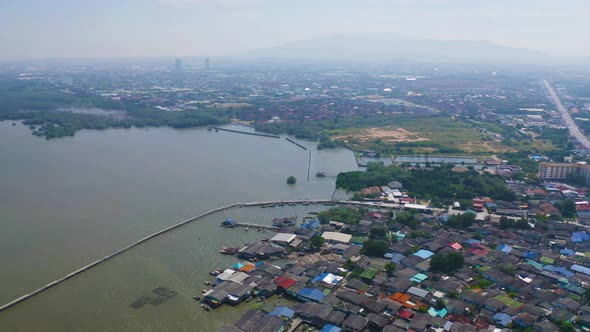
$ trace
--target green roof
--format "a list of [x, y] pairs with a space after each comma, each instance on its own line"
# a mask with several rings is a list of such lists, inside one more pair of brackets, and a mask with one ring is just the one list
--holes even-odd
[[377, 271], [374, 269], [368, 268], [370, 269], [365, 269], [360, 275], [361, 278], [367, 279], [371, 279], [375, 278]]
[[503, 294], [500, 295], [497, 295], [495, 298], [508, 306], [513, 308], [517, 308], [521, 306], [523, 304], [519, 302], [514, 300], [508, 296]]
[[543, 265], [539, 263], [532, 260], [528, 260], [527, 263], [528, 264], [539, 270], [542, 270], [543, 266]]
[[553, 264], [555, 260], [551, 258], [544, 256], [540, 258], [540, 261], [545, 264]]
[[408, 279], [413, 282], [420, 283], [426, 280], [428, 277], [427, 275], [420, 273], [419, 273]]

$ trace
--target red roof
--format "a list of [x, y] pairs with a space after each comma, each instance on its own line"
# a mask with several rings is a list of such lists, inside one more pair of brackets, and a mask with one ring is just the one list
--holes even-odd
[[462, 245], [456, 242], [455, 242], [451, 244], [450, 243], [450, 247], [456, 250], [460, 250], [462, 249]]
[[414, 315], [412, 311], [404, 309], [398, 313], [398, 315], [400, 318], [408, 320], [409, 319]]
[[289, 278], [286, 278], [285, 280], [278, 284], [277, 283], [277, 287], [280, 287], [284, 289], [287, 289], [294, 285], [297, 281], [293, 279]]
[[278, 284], [289, 278], [283, 275], [282, 275], [278, 277], [273, 280], [274, 283]]

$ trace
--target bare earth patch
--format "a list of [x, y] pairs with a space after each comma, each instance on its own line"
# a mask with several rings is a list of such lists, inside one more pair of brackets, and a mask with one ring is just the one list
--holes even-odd
[[383, 127], [375, 127], [371, 128], [365, 129], [359, 134], [337, 136], [333, 138], [341, 140], [346, 139], [355, 139], [364, 142], [372, 140], [380, 139], [385, 142], [414, 142], [429, 141], [429, 139], [419, 136], [419, 134], [411, 132], [403, 128]]

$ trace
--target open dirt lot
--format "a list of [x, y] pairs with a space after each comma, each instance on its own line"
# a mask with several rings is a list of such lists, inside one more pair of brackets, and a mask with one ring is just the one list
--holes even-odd
[[407, 130], [403, 128], [385, 127], [372, 127], [374, 128], [363, 129], [360, 133], [356, 134], [345, 135], [333, 137], [336, 139], [343, 139], [352, 138], [356, 139], [360, 141], [368, 141], [373, 140], [380, 139], [385, 142], [414, 142], [429, 141], [429, 139], [422, 137], [418, 134]]

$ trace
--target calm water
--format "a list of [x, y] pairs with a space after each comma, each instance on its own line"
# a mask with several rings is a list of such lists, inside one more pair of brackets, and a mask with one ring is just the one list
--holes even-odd
[[[0, 122], [0, 243], [0, 303], [11, 300], [150, 233], [215, 207], [235, 202], [264, 199], [327, 198], [334, 194], [334, 177], [339, 171], [357, 169], [353, 154], [347, 150], [315, 151], [313, 142], [301, 142], [312, 149], [311, 178], [307, 181], [308, 152], [284, 140], [220, 132], [209, 132], [204, 129], [176, 130], [166, 128], [95, 131], [84, 131], [71, 138], [49, 141], [33, 137], [27, 129]], [[235, 243], [242, 244], [271, 234], [254, 232], [224, 231], [218, 227], [219, 220], [227, 216], [258, 222], [269, 222], [272, 216], [303, 215], [312, 207], [285, 207], [281, 209], [242, 208], [212, 216], [146, 244], [0, 315], [0, 330], [15, 331], [199, 330], [206, 331], [219, 325], [222, 319], [235, 319], [244, 308], [226, 308], [205, 314], [190, 297], [200, 293], [209, 270], [230, 263], [233, 259], [216, 254], [221, 246]], [[149, 305], [136, 311], [128, 307], [129, 302], [161, 285], [175, 290], [180, 294], [168, 302], [156, 307]], [[289, 175], [297, 176], [298, 184], [290, 188], [285, 182]], [[323, 170], [329, 177], [315, 178], [316, 170]]]

